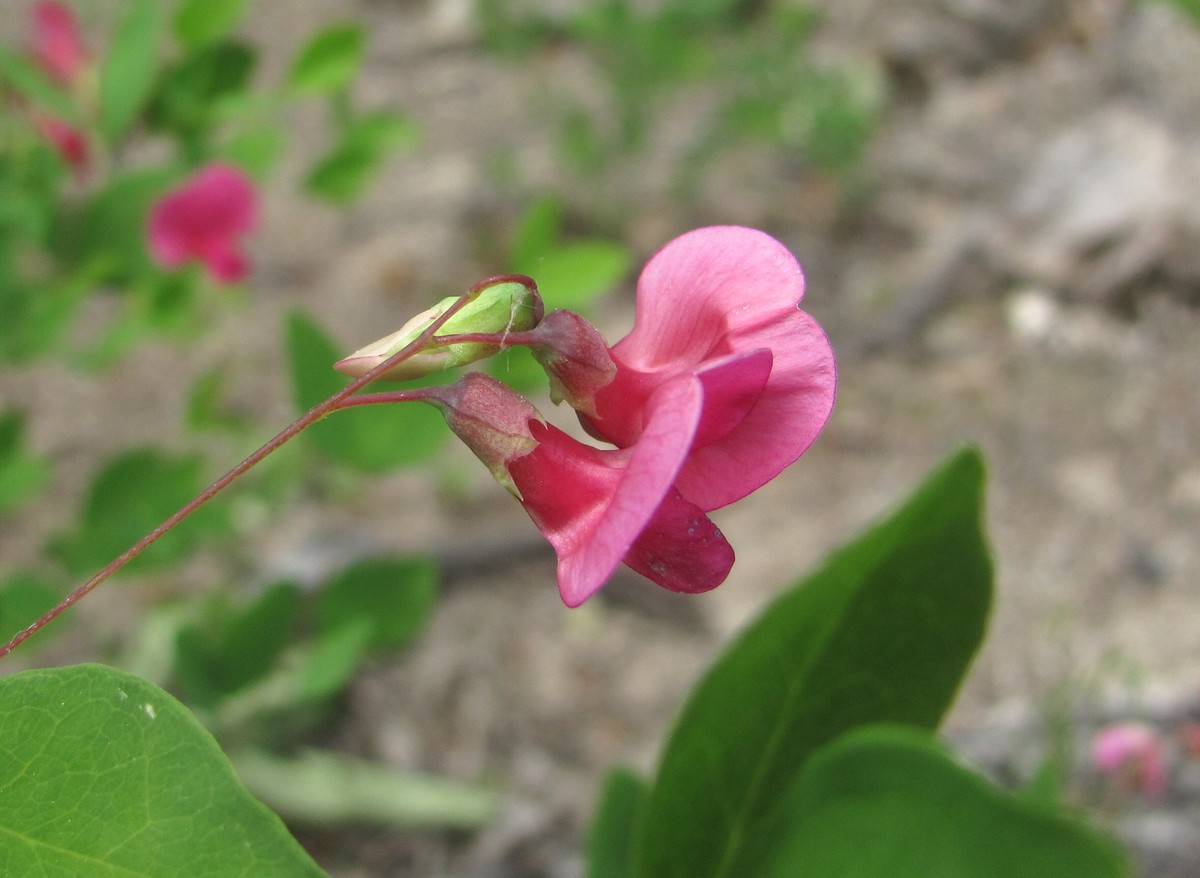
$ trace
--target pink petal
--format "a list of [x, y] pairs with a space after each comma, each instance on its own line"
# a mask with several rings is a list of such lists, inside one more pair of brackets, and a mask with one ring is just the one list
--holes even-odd
[[834, 358], [828, 340], [813, 317], [793, 309], [786, 318], [732, 337], [734, 349], [767, 348], [774, 354], [771, 372], [759, 398], [744, 419], [716, 442], [694, 449], [677, 478], [677, 486], [683, 495], [708, 512], [740, 499], [772, 479], [805, 452], [825, 425], [834, 404], [836, 377]]
[[65, 161], [79, 174], [87, 170], [89, 158], [89, 149], [87, 141], [82, 133], [61, 120], [51, 116], [36, 114], [35, 119], [35, 126], [40, 136], [53, 145]]
[[693, 444], [693, 452], [724, 438], [740, 425], [759, 402], [772, 372], [773, 356], [769, 349], [759, 348], [711, 360], [695, 372], [703, 384], [704, 396], [702, 420]]
[[702, 398], [701, 383], [690, 375], [664, 385], [649, 402], [646, 428], [636, 446], [624, 451], [602, 451], [579, 444], [554, 428], [531, 422], [529, 427], [539, 442], [538, 450], [509, 464], [509, 470], [522, 495], [524, 505], [559, 555], [558, 576], [561, 597], [568, 606], [577, 607], [607, 581], [658, 510], [687, 453], [699, 421]]
[[162, 265], [175, 268], [192, 259], [202, 260], [215, 280], [225, 282], [240, 280], [248, 270], [248, 261], [239, 249], [240, 239], [254, 229], [258, 220], [257, 194], [250, 179], [236, 167], [217, 164], [204, 168], [179, 187], [163, 196], [150, 212], [147, 233], [151, 254]]
[[74, 14], [68, 7], [56, 2], [39, 2], [34, 7], [33, 55], [46, 74], [62, 84], [70, 85], [86, 61], [86, 53]]
[[707, 517], [701, 509], [684, 498], [672, 487], [623, 560], [629, 567], [664, 588], [681, 593], [701, 593], [715, 588], [726, 579], [735, 559], [734, 551], [720, 530]]
[[245, 278], [249, 271], [250, 265], [248, 258], [239, 252], [230, 248], [215, 248], [203, 257], [203, 261], [211, 276], [217, 281], [227, 284], [237, 283]]
[[763, 232], [742, 227], [725, 226], [698, 229], [677, 237], [652, 257], [638, 280], [636, 325], [630, 334], [612, 348], [616, 360], [642, 372], [673, 371], [697, 365], [712, 354], [714, 348], [727, 334], [745, 334], [772, 323], [794, 312], [804, 293], [804, 280], [800, 267], [790, 252], [779, 242]]

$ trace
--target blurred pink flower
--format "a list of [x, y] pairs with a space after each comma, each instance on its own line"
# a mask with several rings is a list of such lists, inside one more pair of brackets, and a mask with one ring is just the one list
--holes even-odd
[[214, 279], [223, 283], [234, 283], [245, 277], [249, 269], [248, 259], [239, 249], [241, 239], [256, 227], [258, 219], [258, 198], [252, 182], [240, 169], [230, 165], [214, 164], [202, 169], [180, 186], [162, 197], [151, 211], [147, 231], [150, 249], [155, 260], [166, 267], [176, 268], [193, 259], [201, 261]]
[[429, 388], [428, 400], [440, 406], [451, 428], [517, 498], [557, 552], [559, 590], [565, 604], [575, 608], [599, 589], [622, 562], [666, 589], [683, 592], [703, 592], [725, 580], [735, 556], [721, 532], [696, 505], [685, 499], [673, 484], [701, 419], [702, 395], [699, 383], [689, 380], [668, 382], [655, 392], [645, 407], [643, 428], [638, 440], [626, 449], [597, 449], [579, 442], [546, 422], [529, 402], [510, 388], [481, 373], [472, 373], [447, 388]]
[[87, 55], [75, 16], [69, 8], [59, 2], [39, 2], [33, 8], [33, 21], [32, 52], [35, 60], [47, 75], [61, 84], [71, 86], [87, 62]]
[[34, 125], [39, 135], [53, 146], [78, 175], [84, 174], [88, 166], [90, 152], [87, 140], [81, 132], [58, 118], [41, 114], [34, 114]]
[[1105, 727], [1096, 733], [1091, 743], [1091, 755], [1094, 766], [1100, 773], [1127, 783], [1147, 796], [1158, 797], [1166, 791], [1167, 781], [1166, 749], [1163, 740], [1156, 730], [1142, 723], [1121, 723]]
[[573, 401], [588, 432], [623, 449], [639, 442], [648, 425], [649, 402], [659, 390], [674, 382], [690, 383], [701, 400], [699, 421], [693, 428], [682, 422], [678, 429], [695, 431], [675, 482], [681, 494], [704, 511], [720, 508], [756, 490], [797, 459], [811, 444], [831, 414], [837, 373], [830, 344], [815, 319], [797, 308], [805, 290], [801, 268], [786, 247], [761, 231], [739, 227], [711, 227], [691, 231], [671, 241], [648, 262], [638, 281], [635, 329], [610, 349], [617, 373], [609, 383], [585, 393], [591, 400]]

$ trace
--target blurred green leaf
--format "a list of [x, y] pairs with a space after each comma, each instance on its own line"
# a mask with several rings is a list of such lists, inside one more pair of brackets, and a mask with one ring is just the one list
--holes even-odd
[[980, 524], [984, 469], [979, 453], [971, 448], [955, 454], [929, 477], [900, 509], [830, 557], [817, 572], [775, 601], [724, 653], [694, 689], [668, 741], [642, 828], [635, 873], [643, 878], [739, 876], [745, 840], [778, 803], [812, 751], [850, 729], [870, 723], [895, 722], [933, 729], [946, 711], [982, 639], [991, 597], [992, 567]]
[[150, 683], [104, 666], [85, 665], [23, 672], [0, 680], [0, 796], [0, 821], [5, 837], [0, 858], [5, 875], [86, 876], [90, 878], [123, 878], [127, 876], [253, 875], [257, 878], [295, 878], [324, 875], [275, 817], [243, 788], [214, 740], [182, 705]]
[[[447, 433], [443, 419], [434, 408], [420, 404], [404, 404], [367, 406], [336, 412], [304, 431], [309, 443], [333, 460], [368, 471], [383, 471], [394, 467], [414, 464], [431, 456], [443, 442]], [[313, 320], [299, 312], [293, 312], [287, 319], [287, 348], [292, 377], [294, 399], [298, 410], [305, 411], [345, 386], [346, 380], [332, 369], [333, 364], [349, 351], [340, 351]]]
[[418, 141], [418, 130], [414, 123], [406, 117], [388, 112], [378, 112], [352, 123], [347, 127], [339, 144], [328, 154], [318, 161], [308, 175], [306, 185], [310, 192], [334, 202], [346, 202], [360, 195], [379, 168], [388, 152], [413, 145]]
[[852, 878], [1000, 878], [1015, 876], [1053, 876], [1057, 878], [1129, 878], [1129, 863], [1112, 840], [1050, 808], [1040, 807], [1005, 792], [954, 762], [928, 735], [912, 728], [877, 726], [853, 731], [814, 753], [770, 820], [749, 841], [762, 845], [755, 860], [735, 874], [779, 878], [807, 875]]
[[197, 431], [216, 430], [239, 430], [246, 424], [248, 419], [244, 416], [224, 408], [224, 399], [228, 384], [228, 376], [224, 368], [218, 365], [200, 375], [193, 383], [189, 392], [184, 418], [189, 429]]
[[[196, 455], [171, 456], [152, 447], [125, 452], [109, 460], [91, 485], [75, 531], [54, 540], [50, 548], [74, 574], [90, 573], [112, 560], [157, 526], [200, 492], [204, 488], [202, 460]], [[201, 536], [225, 531], [224, 514], [220, 508], [211, 505], [198, 510], [185, 525], [160, 538], [137, 562], [142, 568], [165, 565], [178, 561], [195, 546]]]
[[260, 181], [267, 177], [278, 164], [287, 147], [287, 138], [282, 130], [270, 127], [264, 127], [240, 132], [217, 150], [217, 155], [244, 169], [252, 176]]
[[619, 244], [598, 240], [581, 240], [562, 245], [542, 255], [535, 263], [520, 267], [519, 271], [533, 277], [549, 308], [564, 308], [574, 310], [584, 310], [602, 293], [612, 290], [631, 269], [632, 257], [628, 249]]
[[558, 243], [563, 223], [563, 208], [560, 200], [552, 196], [545, 196], [536, 200], [526, 208], [519, 220], [513, 236], [512, 248], [512, 263], [514, 271], [521, 271], [520, 266], [532, 266]]
[[[253, 47], [243, 42], [223, 41], [206, 47], [186, 57], [161, 76], [147, 110], [147, 122], [154, 127], [175, 132], [184, 137], [200, 137], [218, 121], [221, 102], [237, 97], [247, 89], [257, 62], [257, 53]], [[201, 160], [207, 156], [199, 155], [194, 159]]]
[[30, 101], [33, 105], [51, 112], [64, 121], [77, 125], [80, 121], [80, 113], [74, 101], [61, 87], [48, 77], [28, 55], [5, 46], [0, 46], [0, 81]]
[[1159, 0], [1159, 2], [1164, 2], [1174, 6], [1179, 9], [1186, 15], [1190, 17], [1195, 23], [1200, 24], [1200, 0]]
[[513, 237], [512, 250], [512, 270], [534, 277], [548, 307], [583, 310], [600, 294], [611, 289], [623, 279], [632, 265], [632, 256], [624, 245], [597, 239], [579, 239], [560, 244], [563, 215], [561, 202], [552, 197], [543, 197], [530, 205], [520, 219]]
[[357, 23], [347, 23], [329, 27], [314, 35], [300, 52], [292, 66], [290, 77], [291, 85], [297, 92], [311, 94], [327, 94], [348, 87], [357, 75], [363, 59], [366, 41], [366, 30]]
[[[4, 642], [28, 626], [57, 604], [63, 592], [59, 586], [36, 574], [26, 571], [18, 571], [8, 574], [0, 585], [0, 642]], [[71, 614], [67, 614], [41, 632], [38, 636], [24, 645], [21, 649], [36, 648], [56, 632], [61, 632], [69, 622]]]
[[371, 629], [370, 649], [396, 649], [407, 645], [425, 625], [434, 607], [437, 591], [438, 569], [431, 559], [423, 557], [365, 559], [349, 566], [321, 585], [317, 598], [315, 616], [318, 637], [324, 637], [345, 625], [367, 620]]
[[174, 26], [177, 37], [188, 47], [196, 49], [226, 37], [241, 21], [250, 8], [250, 0], [183, 0], [174, 20]]
[[371, 644], [375, 637], [375, 628], [370, 619], [358, 618], [329, 631], [315, 642], [304, 655], [297, 678], [298, 686], [296, 696], [299, 701], [313, 701], [327, 698], [337, 693], [353, 678], [359, 666], [369, 653]]
[[633, 854], [636, 828], [641, 811], [649, 797], [649, 788], [645, 780], [627, 769], [619, 768], [610, 771], [603, 788], [598, 808], [589, 834], [587, 850], [587, 878], [633, 878], [634, 870]]
[[148, 214], [152, 204], [178, 177], [178, 169], [160, 167], [131, 171], [114, 177], [87, 202], [79, 215], [63, 222], [55, 232], [54, 242], [57, 252], [68, 264], [93, 270], [99, 275], [96, 280], [122, 284], [152, 268], [145, 242], [145, 231]]
[[202, 707], [211, 707], [220, 699], [265, 678], [293, 638], [301, 606], [301, 592], [294, 583], [281, 582], [267, 589], [245, 608], [238, 611], [227, 611], [211, 624], [198, 623], [180, 629], [176, 644], [176, 672], [189, 696]]
[[119, 24], [100, 73], [100, 130], [110, 142], [117, 140], [132, 123], [150, 95], [156, 79], [158, 56], [158, 43], [162, 22], [162, 4], [157, 0], [137, 0]]
[[0, 515], [10, 514], [43, 488], [50, 478], [50, 466], [46, 459], [27, 453], [24, 448], [24, 415], [16, 411], [0, 412]]
[[365, 822], [409, 828], [417, 827], [470, 829], [479, 827], [495, 813], [498, 797], [490, 790], [435, 777], [399, 772], [383, 764], [364, 761], [340, 754], [308, 750], [293, 758], [282, 758], [257, 749], [234, 752], [233, 761], [245, 783], [288, 820], [322, 825]]

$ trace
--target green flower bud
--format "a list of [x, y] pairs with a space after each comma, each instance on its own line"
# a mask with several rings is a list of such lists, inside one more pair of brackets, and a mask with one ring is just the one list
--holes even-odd
[[[473, 288], [468, 302], [439, 328], [436, 336], [417, 352], [395, 364], [378, 377], [394, 380], [407, 380], [421, 377], [440, 370], [465, 365], [493, 355], [501, 349], [504, 335], [531, 329], [541, 321], [544, 311], [543, 304], [533, 280], [520, 274], [490, 278]], [[412, 342], [461, 297], [456, 296], [447, 298], [411, 319], [398, 331], [362, 348], [334, 365], [335, 370], [352, 377], [361, 377]], [[436, 337], [460, 334], [485, 334], [497, 336], [497, 341], [438, 343]]]

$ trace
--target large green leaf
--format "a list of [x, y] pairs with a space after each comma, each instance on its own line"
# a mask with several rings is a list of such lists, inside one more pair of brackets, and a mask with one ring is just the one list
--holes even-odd
[[744, 840], [778, 801], [813, 750], [858, 725], [893, 721], [932, 729], [942, 717], [982, 639], [991, 596], [991, 564], [980, 525], [984, 465], [976, 450], [963, 450], [938, 469], [898, 511], [828, 559], [823, 568], [780, 598], [728, 649], [693, 692], [668, 743], [642, 829], [637, 859], [640, 878], [738, 876]]
[[157, 0], [137, 0], [119, 25], [100, 75], [100, 126], [105, 137], [111, 141], [121, 136], [132, 122], [149, 96], [155, 82], [162, 4]]
[[588, 878], [633, 878], [633, 849], [637, 819], [648, 798], [649, 790], [645, 780], [627, 769], [618, 768], [610, 772], [602, 791], [598, 808], [589, 833], [587, 852]]
[[68, 878], [192, 878], [196, 876], [243, 876], [293, 878], [323, 874], [286, 831], [281, 822], [243, 788], [216, 743], [183, 706], [151, 683], [104, 666], [82, 666], [24, 672], [0, 681], [0, 851], [0, 875]]
[[[440, 445], [447, 434], [441, 415], [431, 407], [420, 404], [405, 403], [392, 405], [375, 405], [336, 412], [304, 431], [309, 441], [328, 456], [343, 463], [369, 471], [378, 471], [417, 462], [430, 456]], [[344, 356], [316, 323], [301, 313], [293, 312], [287, 320], [287, 345], [292, 374], [294, 395], [298, 409], [304, 411], [330, 396], [345, 385], [345, 379], [332, 370], [332, 364]]]
[[1009, 794], [959, 765], [925, 733], [910, 728], [879, 726], [854, 731], [814, 753], [775, 815], [754, 841], [762, 842], [761, 857], [740, 873], [761, 878], [793, 878], [797, 876], [856, 878], [1008, 878], [1012, 876], [1052, 876], [1056, 878], [1121, 878], [1130, 874], [1127, 860], [1108, 837], [1050, 808]]

